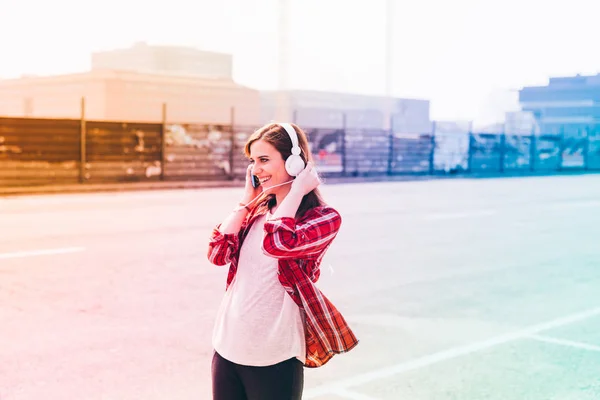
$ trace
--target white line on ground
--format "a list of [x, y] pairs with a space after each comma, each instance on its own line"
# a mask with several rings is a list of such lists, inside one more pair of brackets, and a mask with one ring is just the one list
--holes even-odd
[[528, 337], [549, 329], [560, 327], [591, 318], [600, 315], [600, 307], [596, 308], [553, 320], [545, 323], [534, 325], [527, 328], [495, 337], [490, 339], [459, 347], [453, 348], [409, 361], [343, 379], [306, 391], [304, 398], [308, 399], [346, 389], [350, 387], [362, 385], [373, 381], [382, 379], [413, 370], [421, 368], [466, 355]]
[[17, 252], [5, 253], [0, 253], [0, 259], [22, 258], [27, 257], [48, 255], [63, 254], [79, 252], [86, 250], [84, 247], [70, 247], [68, 248], [44, 249], [28, 251]]
[[600, 346], [597, 346], [584, 343], [566, 340], [549, 337], [545, 336], [537, 335], [531, 335], [527, 337], [529, 338], [538, 341], [554, 344], [570, 347], [578, 348], [593, 351], [600, 352]]
[[425, 215], [425, 220], [447, 220], [469, 218], [483, 217], [488, 216], [495, 215], [498, 211], [489, 209], [490, 210], [482, 210], [461, 212], [447, 213], [434, 213]]
[[359, 393], [343, 389], [339, 389], [331, 393], [337, 396], [344, 397], [348, 399], [355, 400], [378, 400], [376, 398]]

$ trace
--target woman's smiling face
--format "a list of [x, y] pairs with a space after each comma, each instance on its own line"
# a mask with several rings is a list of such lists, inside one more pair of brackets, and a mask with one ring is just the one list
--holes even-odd
[[262, 140], [257, 140], [250, 146], [250, 158], [253, 165], [253, 175], [255, 175], [259, 178], [261, 185], [266, 188], [289, 181], [293, 179], [287, 172], [285, 168], [285, 162], [277, 149], [272, 145]]

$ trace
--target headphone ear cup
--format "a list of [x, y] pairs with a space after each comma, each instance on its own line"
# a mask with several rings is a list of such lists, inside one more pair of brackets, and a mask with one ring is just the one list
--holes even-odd
[[285, 163], [285, 167], [288, 174], [295, 177], [303, 171], [305, 167], [305, 164], [302, 158], [298, 155], [291, 154], [287, 159]]

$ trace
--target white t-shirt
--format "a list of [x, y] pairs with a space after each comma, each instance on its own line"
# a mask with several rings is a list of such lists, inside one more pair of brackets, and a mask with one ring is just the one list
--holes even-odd
[[288, 294], [278, 279], [278, 260], [264, 254], [261, 247], [264, 236], [265, 215], [256, 219], [242, 245], [236, 276], [224, 296], [216, 317], [216, 321], [213, 332], [213, 347], [224, 358], [237, 364], [251, 366], [269, 366], [294, 357], [304, 363], [306, 350], [304, 329], [300, 309]]

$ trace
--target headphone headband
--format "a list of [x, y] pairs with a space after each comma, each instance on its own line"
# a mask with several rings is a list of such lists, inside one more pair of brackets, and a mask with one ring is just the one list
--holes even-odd
[[280, 123], [279, 125], [283, 127], [284, 129], [288, 134], [291, 140], [292, 144], [292, 154], [296, 155], [301, 155], [300, 154], [299, 150], [296, 154], [295, 149], [301, 150], [299, 148], [299, 146], [297, 134], [295, 130], [291, 124], [287, 123]]
[[299, 144], [297, 133], [292, 125], [288, 123], [278, 123], [288, 134], [292, 142], [291, 155], [287, 158], [286, 163], [286, 169], [289, 175], [293, 176], [297, 176], [305, 167], [304, 160], [300, 157], [301, 151]]

